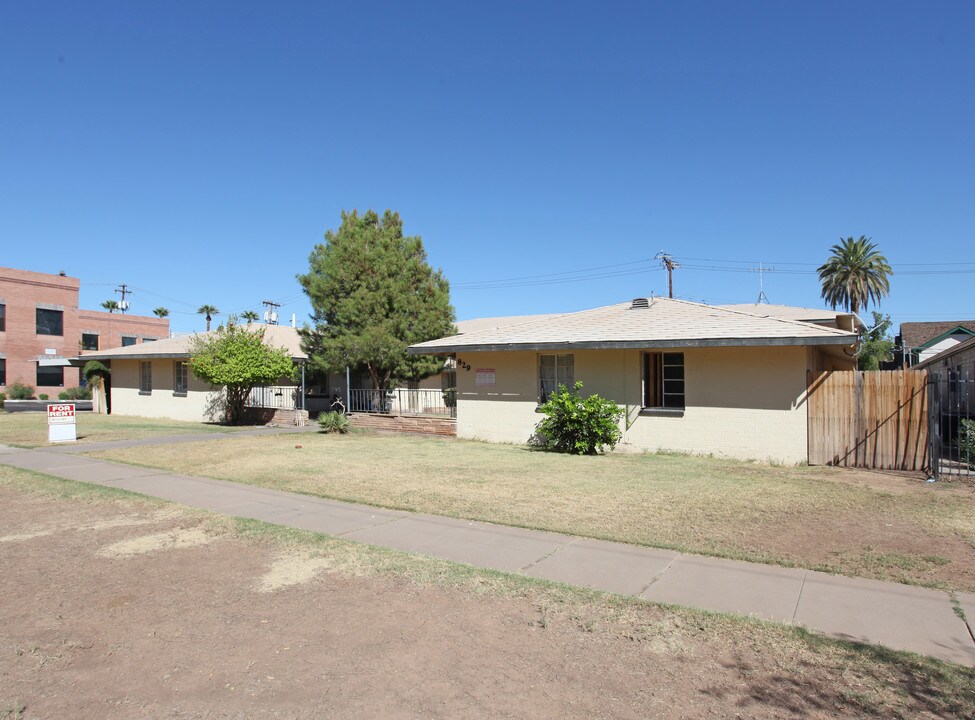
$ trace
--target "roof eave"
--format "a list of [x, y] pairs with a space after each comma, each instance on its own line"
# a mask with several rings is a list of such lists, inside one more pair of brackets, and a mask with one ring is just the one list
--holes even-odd
[[856, 336], [852, 335], [845, 337], [793, 337], [771, 338], [727, 338], [693, 339], [557, 342], [499, 343], [438, 345], [434, 347], [410, 346], [407, 353], [415, 355], [440, 355], [461, 352], [532, 351], [573, 349], [635, 349], [717, 347], [763, 347], [786, 346], [818, 346], [822, 345], [849, 346], [855, 344]]

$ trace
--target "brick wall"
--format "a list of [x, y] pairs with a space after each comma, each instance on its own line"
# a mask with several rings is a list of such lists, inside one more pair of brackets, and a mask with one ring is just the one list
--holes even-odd
[[[79, 386], [79, 368], [63, 367], [63, 385], [42, 385], [37, 382], [38, 359], [70, 359], [80, 355], [82, 332], [98, 333], [100, 349], [122, 346], [123, 335], [137, 337], [139, 343], [144, 338], [164, 338], [169, 336], [169, 321], [165, 319], [82, 310], [78, 308], [80, 280], [72, 277], [0, 267], [0, 304], [5, 305], [5, 329], [0, 332], [0, 358], [4, 359], [6, 382], [0, 389], [5, 392], [10, 384], [18, 381], [35, 387], [36, 394], [46, 394], [55, 399], [64, 388]], [[63, 335], [37, 334], [37, 308], [62, 312]]]
[[452, 419], [417, 416], [400, 416], [360, 413], [354, 413], [349, 416], [352, 426], [392, 432], [427, 434], [450, 436], [457, 436], [457, 422]]

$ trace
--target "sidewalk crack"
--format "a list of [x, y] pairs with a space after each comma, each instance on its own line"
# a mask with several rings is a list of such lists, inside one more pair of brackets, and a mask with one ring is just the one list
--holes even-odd
[[517, 571], [523, 573], [532, 567], [562, 551], [563, 550], [576, 542], [580, 538], [575, 538], [567, 543], [558, 546], [553, 550], [523, 567]]
[[637, 596], [641, 596], [649, 590], [656, 581], [672, 567], [672, 565], [682, 556], [678, 554], [658, 573], [652, 577], [648, 584], [637, 593]]
[[795, 620], [798, 610], [804, 588], [805, 583], [808, 576], [808, 571], [803, 573], [802, 580], [794, 609], [792, 615], [790, 622], [791, 624], [795, 624], [796, 620]]

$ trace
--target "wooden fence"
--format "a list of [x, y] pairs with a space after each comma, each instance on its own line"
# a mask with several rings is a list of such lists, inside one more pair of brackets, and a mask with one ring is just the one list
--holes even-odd
[[880, 469], [917, 471], [926, 470], [929, 465], [928, 380], [926, 371], [903, 370], [899, 371], [833, 371], [814, 376], [810, 373], [807, 401], [809, 463]]

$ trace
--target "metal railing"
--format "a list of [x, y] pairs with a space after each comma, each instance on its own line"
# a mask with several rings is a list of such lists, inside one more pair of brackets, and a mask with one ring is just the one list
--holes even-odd
[[454, 391], [444, 391], [433, 389], [394, 388], [387, 390], [363, 389], [349, 389], [348, 413], [371, 413], [395, 415], [415, 415], [449, 417], [456, 418], [456, 395]]
[[300, 390], [297, 386], [259, 386], [252, 389], [245, 404], [249, 407], [264, 408], [289, 409], [293, 410], [299, 407], [298, 403]]
[[932, 476], [939, 479], [946, 476], [975, 477], [975, 366], [939, 372], [929, 372], [929, 436]]

